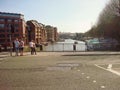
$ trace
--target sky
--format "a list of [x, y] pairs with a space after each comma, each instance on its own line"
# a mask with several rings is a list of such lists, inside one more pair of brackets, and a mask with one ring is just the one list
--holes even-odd
[[0, 12], [18, 13], [20, 13], [24, 15], [25, 21], [30, 20], [37, 20], [37, 21], [46, 25], [50, 25], [58, 28], [58, 32], [73, 32], [71, 33], [81, 32], [83, 33], [89, 30], [97, 21], [100, 13], [108, 2], [110, 0], [0, 0]]

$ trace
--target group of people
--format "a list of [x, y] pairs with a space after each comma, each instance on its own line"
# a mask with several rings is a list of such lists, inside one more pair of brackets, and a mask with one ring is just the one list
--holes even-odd
[[[13, 43], [13, 47], [15, 52], [15, 56], [19, 56], [19, 52], [21, 57], [22, 55], [23, 57], [24, 45], [24, 41], [21, 39], [18, 40], [18, 38], [16, 38]], [[38, 54], [36, 52], [36, 46], [34, 41], [32, 39], [29, 43], [29, 46], [31, 50], [31, 55], [36, 54], [34, 55]]]
[[29, 46], [31, 50], [31, 55], [35, 55], [34, 54], [36, 55], [36, 45], [34, 41], [32, 39], [29, 43]]
[[18, 40], [18, 38], [16, 38], [13, 43], [13, 46], [16, 53], [15, 55], [18, 56], [19, 54], [20, 51], [20, 56], [23, 56], [24, 45], [24, 41], [22, 39]]

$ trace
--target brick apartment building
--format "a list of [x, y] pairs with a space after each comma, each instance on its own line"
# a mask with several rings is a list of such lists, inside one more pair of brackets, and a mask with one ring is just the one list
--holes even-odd
[[47, 34], [47, 41], [51, 41], [54, 42], [58, 40], [58, 36], [57, 29], [58, 28], [48, 25], [45, 27]]
[[35, 20], [29, 20], [31, 21], [27, 21], [27, 35], [28, 41], [27, 39], [28, 42], [32, 40], [34, 40], [36, 44], [37, 42], [38, 44], [41, 43], [46, 42], [47, 38], [46, 30], [44, 29], [44, 25], [40, 23], [39, 23]]
[[54, 37], [55, 41], [58, 41], [58, 34], [57, 27], [54, 27]]
[[[25, 30], [26, 26], [24, 18], [24, 15], [20, 14], [12, 13], [0, 12], [0, 44], [4, 46], [9, 46], [10, 44], [10, 37], [9, 37], [11, 33], [12, 35], [12, 38], [11, 36], [12, 41], [16, 38], [24, 38], [25, 40]], [[11, 32], [12, 30], [12, 33]]]
[[16, 38], [21, 39], [19, 38], [23, 38], [23, 39], [27, 45], [28, 43], [31, 39], [35, 41], [37, 43], [43, 43], [43, 44], [49, 41], [57, 41], [58, 36], [57, 29], [58, 28], [53, 27], [48, 25], [48, 26], [43, 25], [45, 24], [40, 23], [35, 20], [30, 20], [26, 22], [25, 23], [24, 16], [25, 15], [14, 13], [12, 13], [0, 12], [0, 45], [4, 46], [5, 47], [10, 46], [10, 34], [11, 36], [11, 42], [13, 42]]

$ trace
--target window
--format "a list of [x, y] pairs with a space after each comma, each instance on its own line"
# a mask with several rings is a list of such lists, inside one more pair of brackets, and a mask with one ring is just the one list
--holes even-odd
[[4, 34], [0, 34], [0, 38], [4, 38], [6, 36]]
[[0, 33], [1, 33], [6, 31], [4, 29], [0, 29]]
[[14, 22], [19, 22], [19, 20], [14, 20]]
[[0, 28], [4, 28], [6, 26], [4, 24], [0, 24]]
[[15, 34], [14, 37], [19, 37], [19, 34]]
[[0, 21], [5, 21], [5, 19], [0, 18]]
[[7, 39], [8, 42], [10, 42], [10, 39]]
[[5, 41], [5, 39], [0, 39], [0, 43], [4, 43]]
[[10, 32], [9, 28], [7, 31], [8, 32]]
[[12, 19], [8, 19], [8, 22], [12, 22]]
[[16, 29], [15, 32], [18, 32], [18, 29]]
[[15, 24], [14, 27], [17, 28], [19, 27], [19, 24]]
[[10, 37], [10, 34], [7, 34], [7, 37]]

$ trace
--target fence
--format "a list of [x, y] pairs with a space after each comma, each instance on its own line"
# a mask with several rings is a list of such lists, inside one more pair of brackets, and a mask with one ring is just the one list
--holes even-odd
[[55, 44], [50, 44], [47, 46], [45, 46], [44, 51], [86, 51], [86, 45], [83, 43], [74, 44], [72, 43], [59, 43]]

